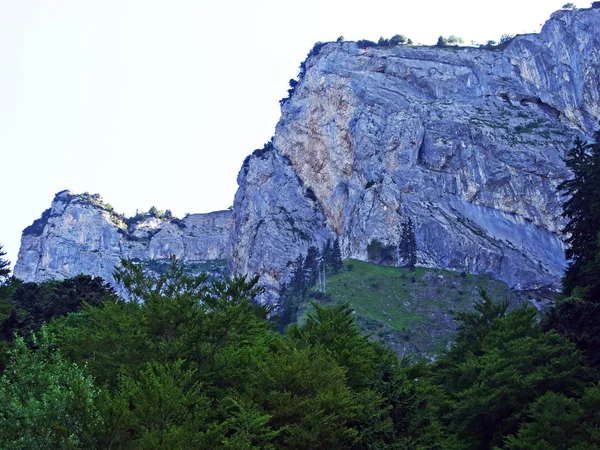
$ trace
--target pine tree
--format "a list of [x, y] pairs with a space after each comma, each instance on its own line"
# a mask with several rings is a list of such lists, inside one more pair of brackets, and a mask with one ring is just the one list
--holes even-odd
[[331, 259], [331, 265], [334, 273], [337, 273], [341, 268], [343, 264], [342, 261], [342, 255], [340, 247], [339, 239], [337, 237], [333, 243]]
[[399, 253], [400, 257], [404, 259], [406, 265], [410, 270], [414, 270], [417, 260], [417, 251], [416, 240], [413, 223], [410, 217], [403, 225], [402, 233], [399, 248]]
[[306, 291], [305, 277], [303, 267], [303, 260], [301, 256], [299, 256], [295, 263], [295, 268], [289, 283], [284, 284], [280, 293], [280, 309], [279, 314], [280, 330], [283, 331], [287, 326], [295, 321], [300, 303]]
[[308, 287], [313, 286], [317, 282], [319, 271], [319, 265], [320, 253], [317, 247], [312, 246], [308, 248], [307, 254], [305, 258], [303, 268], [305, 276], [305, 285]]
[[596, 142], [588, 145], [578, 138], [575, 142], [575, 146], [566, 154], [565, 163], [573, 173], [573, 178], [560, 184], [559, 188], [568, 198], [563, 205], [563, 216], [569, 221], [563, 230], [568, 236], [565, 241], [570, 245], [566, 252], [566, 256], [571, 260], [563, 279], [563, 289], [565, 294], [572, 295], [574, 289], [578, 287], [585, 292], [582, 296], [589, 300], [600, 301], [600, 287], [598, 279], [599, 267], [597, 257], [599, 252], [598, 239], [600, 231], [600, 133], [596, 133]]
[[598, 334], [600, 330], [600, 172], [600, 133], [596, 133], [595, 143], [587, 144], [577, 138], [574, 147], [566, 154], [565, 163], [573, 172], [573, 178], [562, 183], [559, 188], [567, 198], [563, 206], [563, 215], [568, 221], [563, 231], [567, 234], [566, 242], [571, 246], [565, 252], [570, 261], [562, 281], [563, 285], [563, 293], [570, 297], [558, 304], [546, 319], [545, 326], [554, 329], [572, 340], [584, 354], [589, 365], [596, 367], [600, 366], [600, 351]]
[[7, 254], [3, 251], [3, 247], [0, 243], [0, 283], [4, 280], [9, 279], [8, 278], [10, 274], [10, 262], [2, 258], [2, 257], [6, 255]]
[[333, 259], [332, 260], [333, 254], [333, 243], [331, 239], [327, 239], [325, 246], [323, 248], [322, 257], [326, 265], [332, 265]]

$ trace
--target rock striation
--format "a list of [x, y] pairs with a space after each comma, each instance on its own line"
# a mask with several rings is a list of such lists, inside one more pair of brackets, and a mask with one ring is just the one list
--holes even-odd
[[114, 284], [112, 273], [123, 257], [145, 262], [166, 262], [171, 254], [189, 265], [210, 261], [228, 259], [228, 240], [233, 220], [231, 211], [221, 211], [204, 214], [187, 215], [183, 219], [154, 217], [147, 214], [128, 219], [113, 212], [111, 207], [103, 203], [100, 195], [76, 194], [64, 190], [56, 195], [49, 209], [29, 227], [23, 231], [19, 255], [14, 271], [15, 277], [28, 281], [40, 282], [51, 279], [63, 279], [82, 273], [101, 277]]
[[[292, 168], [298, 180], [288, 179], [285, 192], [277, 182], [262, 182], [260, 200], [251, 194], [259, 187], [249, 180], [259, 179], [264, 170], [263, 155], [253, 154], [244, 164], [234, 205], [235, 226], [231, 243], [245, 242], [232, 262], [233, 271], [266, 273], [282, 267], [281, 259], [253, 258], [252, 250], [263, 246], [266, 237], [247, 230], [269, 229], [268, 235], [281, 237], [278, 247], [291, 261], [305, 251], [306, 243], [287, 235], [289, 218], [307, 225], [306, 236], [324, 236], [322, 219], [309, 222], [305, 210], [289, 211], [287, 192], [310, 192], [314, 210], [318, 210], [327, 229], [341, 238], [344, 258], [366, 259], [368, 243], [375, 238], [386, 244], [397, 244], [403, 223], [409, 216], [415, 223], [419, 264], [487, 275], [503, 280], [515, 289], [558, 289], [565, 264], [564, 245], [560, 238], [562, 198], [556, 187], [569, 176], [561, 158], [577, 136], [589, 138], [597, 126], [600, 110], [600, 9], [555, 12], [539, 34], [517, 36], [506, 45], [490, 49], [455, 47], [421, 47], [405, 46], [360, 48], [355, 42], [330, 43], [314, 48], [304, 64], [304, 72], [290, 97], [282, 102], [282, 116], [276, 128], [268, 173], [279, 174]], [[254, 214], [260, 201], [269, 197], [269, 211], [286, 210], [292, 215]], [[269, 189], [281, 191], [271, 197]]]
[[282, 283], [288, 281], [298, 258], [304, 256], [310, 246], [323, 247], [327, 239], [340, 238], [344, 258], [366, 259], [368, 245], [374, 238], [385, 244], [398, 244], [402, 223], [410, 217], [415, 225], [419, 264], [491, 276], [518, 290], [557, 289], [566, 264], [561, 236], [561, 196], [556, 187], [570, 175], [561, 158], [577, 136], [590, 139], [600, 118], [600, 8], [554, 12], [539, 34], [520, 35], [500, 46], [490, 48], [357, 45], [354, 41], [317, 45], [304, 63], [301, 75], [289, 98], [282, 101], [282, 114], [272, 142], [248, 157], [240, 170], [233, 211], [188, 216], [180, 221], [151, 218], [129, 224], [94, 200], [66, 192], [58, 193], [49, 211], [24, 232], [15, 276], [36, 281], [84, 272], [111, 278], [112, 268], [121, 256], [153, 261], [174, 254], [186, 261], [227, 259], [232, 273], [259, 274], [266, 291], [264, 302], [275, 303]]

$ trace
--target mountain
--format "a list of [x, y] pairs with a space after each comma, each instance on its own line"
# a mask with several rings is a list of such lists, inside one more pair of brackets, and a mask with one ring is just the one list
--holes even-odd
[[303, 257], [311, 246], [322, 248], [328, 239], [339, 237], [344, 258], [366, 260], [368, 244], [375, 239], [389, 245], [398, 244], [402, 224], [410, 217], [414, 224], [420, 265], [490, 276], [503, 281], [516, 290], [558, 289], [565, 264], [564, 245], [560, 238], [562, 198], [556, 187], [570, 175], [561, 157], [576, 137], [591, 138], [600, 117], [600, 8], [554, 12], [539, 34], [519, 35], [504, 45], [489, 48], [380, 45], [363, 41], [317, 44], [301, 66], [301, 75], [282, 104], [282, 114], [272, 141], [243, 161], [232, 211], [188, 216], [179, 222], [153, 217], [129, 225], [93, 202], [64, 192], [57, 195], [49, 212], [25, 231], [14, 275], [31, 281], [85, 272], [108, 278], [119, 256], [158, 261], [173, 253], [187, 261], [227, 259], [231, 273], [259, 273], [266, 290], [264, 302], [276, 302], [282, 282], [289, 280], [299, 257]]
[[99, 195], [73, 194], [67, 190], [57, 193], [49, 209], [30, 226], [23, 231], [18, 259], [13, 274], [22, 280], [39, 282], [51, 279], [64, 279], [81, 273], [99, 276], [112, 283], [114, 267], [119, 264], [121, 258], [128, 258], [144, 262], [149, 269], [159, 273], [161, 263], [167, 263], [170, 255], [174, 255], [185, 263], [191, 272], [198, 273], [204, 270], [219, 271], [218, 262], [226, 263], [228, 256], [228, 238], [232, 223], [232, 211], [221, 211], [204, 214], [192, 214], [180, 219], [167, 217], [164, 213], [140, 214], [128, 219], [114, 212], [110, 206], [104, 203]]

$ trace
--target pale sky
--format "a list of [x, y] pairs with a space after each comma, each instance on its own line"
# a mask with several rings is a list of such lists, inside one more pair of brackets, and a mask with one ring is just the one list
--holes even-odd
[[[245, 157], [272, 137], [279, 114], [279, 99], [287, 95], [288, 79], [296, 77], [299, 65], [316, 41], [331, 41], [342, 35], [348, 40], [388, 38], [401, 33], [424, 45], [434, 45], [439, 35], [458, 35], [467, 43], [499, 39], [502, 34], [539, 32], [541, 26], [566, 0], [447, 1], [265, 0], [162, 0], [0, 0], [0, 171], [4, 194], [0, 196], [0, 241], [13, 264], [17, 256], [21, 231], [49, 207], [55, 193], [66, 188], [74, 192], [98, 193], [119, 212], [131, 215], [155, 205], [158, 209], [171, 209], [176, 216], [228, 208], [237, 189], [236, 176]], [[587, 2], [574, 2], [580, 7], [590, 7]]]

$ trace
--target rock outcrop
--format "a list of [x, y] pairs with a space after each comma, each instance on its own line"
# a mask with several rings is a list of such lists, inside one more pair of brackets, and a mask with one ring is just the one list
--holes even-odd
[[[244, 165], [234, 208], [235, 224], [232, 244], [245, 241], [231, 264], [236, 272], [272, 272], [275, 266], [283, 270], [282, 259], [255, 258], [253, 252], [277, 235], [279, 252], [292, 261], [305, 251], [306, 243], [289, 235], [287, 221], [273, 214], [254, 215], [264, 198], [269, 198], [269, 212], [290, 203], [300, 189], [311, 193], [313, 208], [323, 214], [326, 227], [341, 238], [344, 256], [365, 260], [368, 243], [375, 238], [390, 245], [398, 242], [402, 224], [409, 216], [415, 224], [420, 264], [493, 276], [518, 289], [558, 288], [565, 265], [564, 246], [560, 238], [562, 199], [556, 186], [570, 175], [561, 158], [576, 136], [591, 137], [600, 116], [600, 9], [556, 11], [539, 34], [518, 36], [505, 46], [489, 49], [455, 47], [419, 47], [405, 46], [360, 48], [355, 42], [329, 43], [315, 49], [304, 64], [305, 70], [289, 99], [282, 101], [282, 116], [276, 128], [269, 173], [279, 173], [292, 167], [299, 180], [284, 191], [277, 182], [267, 182], [261, 155], [252, 155]], [[300, 209], [288, 217], [311, 228], [303, 231], [309, 236], [323, 236], [321, 218], [310, 224], [312, 209]], [[267, 236], [248, 231], [268, 228]], [[261, 188], [260, 199], [249, 194]], [[248, 181], [262, 180], [260, 185]]]
[[340, 237], [344, 258], [366, 259], [368, 242], [377, 239], [385, 244], [397, 244], [403, 222], [410, 217], [415, 225], [419, 264], [492, 276], [517, 289], [558, 289], [565, 264], [564, 245], [560, 238], [562, 198], [556, 187], [570, 175], [561, 158], [577, 136], [590, 139], [600, 117], [600, 8], [555, 12], [539, 34], [522, 35], [501, 46], [489, 48], [358, 45], [354, 42], [339, 42], [316, 46], [303, 64], [302, 74], [290, 97], [282, 102], [282, 114], [272, 143], [248, 157], [240, 170], [233, 211], [188, 216], [179, 221], [150, 218], [130, 225], [92, 199], [59, 192], [49, 212], [25, 231], [14, 275], [36, 281], [84, 272], [100, 275], [110, 280], [113, 266], [121, 256], [153, 261], [174, 254], [186, 261], [228, 259], [232, 273], [259, 274], [267, 290], [264, 301], [275, 302], [282, 282], [288, 280], [296, 262], [311, 246], [322, 247], [328, 239]]
[[233, 273], [250, 274], [261, 274], [261, 282], [266, 291], [263, 300], [272, 303], [276, 301], [281, 283], [288, 278], [297, 257], [305, 255], [310, 245], [321, 249], [328, 239], [335, 235], [329, 230], [320, 204], [310, 189], [303, 187], [289, 160], [276, 151], [270, 143], [264, 149], [256, 151], [245, 160], [238, 176], [239, 187], [234, 200], [234, 222], [230, 243], [230, 266]]
[[112, 275], [121, 258], [128, 258], [145, 262], [165, 262], [172, 254], [189, 266], [207, 261], [228, 260], [228, 240], [233, 221], [231, 211], [221, 211], [204, 214], [187, 215], [183, 219], [155, 217], [147, 214], [128, 219], [113, 212], [111, 208], [103, 203], [100, 195], [75, 195], [68, 191], [63, 191], [56, 194], [51, 206], [42, 216], [23, 232], [19, 254], [14, 273], [17, 278], [38, 282], [50, 279], [63, 279], [82, 273], [101, 277], [110, 282], [114, 282]]

